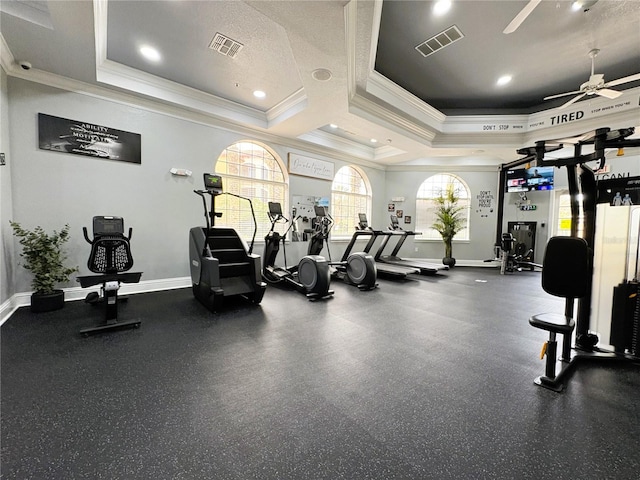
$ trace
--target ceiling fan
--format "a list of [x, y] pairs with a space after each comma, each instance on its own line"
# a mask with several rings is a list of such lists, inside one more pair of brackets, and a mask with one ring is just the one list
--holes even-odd
[[592, 49], [589, 53], [591, 60], [591, 74], [588, 81], [582, 84], [579, 90], [564, 93], [545, 97], [543, 100], [548, 100], [570, 95], [577, 95], [557, 109], [564, 109], [587, 95], [599, 95], [611, 99], [615, 99], [623, 93], [609, 88], [621, 84], [640, 80], [640, 73], [621, 78], [607, 82], [604, 81], [604, 74], [594, 74], [594, 59], [600, 51], [599, 49]]
[[[543, 0], [530, 0], [520, 12], [516, 16], [503, 31], [504, 34], [508, 34], [512, 33], [519, 28], [519, 27], [524, 21], [541, 2]], [[572, 10], [582, 10], [586, 12], [599, 0], [575, 0], [572, 4]]]

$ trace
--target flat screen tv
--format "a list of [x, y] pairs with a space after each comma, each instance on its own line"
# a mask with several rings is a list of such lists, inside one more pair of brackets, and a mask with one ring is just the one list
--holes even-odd
[[536, 191], [553, 190], [554, 184], [554, 167], [550, 166], [544, 167], [535, 167], [527, 169], [527, 185], [529, 191]]
[[506, 192], [511, 193], [537, 191], [553, 190], [554, 184], [554, 167], [547, 166], [543, 167], [534, 167], [527, 169], [515, 169], [507, 171], [506, 182]]
[[527, 179], [527, 169], [514, 169], [512, 170], [507, 170], [506, 177], [506, 193], [524, 192], [528, 192]]

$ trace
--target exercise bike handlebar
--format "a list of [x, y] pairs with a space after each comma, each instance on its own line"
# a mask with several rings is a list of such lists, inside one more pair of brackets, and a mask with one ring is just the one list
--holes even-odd
[[[90, 244], [93, 244], [95, 240], [95, 236], [94, 235], [94, 239], [90, 239], [88, 235], [88, 232], [87, 227], [82, 227], [85, 240]], [[125, 237], [129, 242], [132, 236], [132, 227], [129, 227], [128, 235], [129, 236]], [[124, 234], [119, 234], [122, 235], [124, 238]]]

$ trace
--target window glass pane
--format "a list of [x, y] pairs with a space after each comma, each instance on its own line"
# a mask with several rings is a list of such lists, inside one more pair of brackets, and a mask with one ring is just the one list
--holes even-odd
[[[558, 219], [556, 227], [556, 235], [561, 236], [571, 236], [571, 228], [572, 218], [570, 202], [570, 195], [568, 194], [561, 194], [558, 199]], [[582, 238], [584, 231], [584, 217], [582, 207], [582, 202], [579, 202], [580, 208], [578, 218], [577, 235]]]
[[[221, 153], [216, 163], [215, 172], [223, 176], [223, 183], [224, 191], [236, 194], [251, 199], [258, 227], [255, 240], [262, 240], [268, 232], [271, 226], [267, 213], [268, 209], [268, 202], [279, 202], [286, 213], [287, 208], [288, 188], [281, 163], [268, 150], [257, 144], [250, 142], [239, 142], [228, 147]], [[216, 198], [216, 211], [224, 213], [217, 221], [219, 225], [224, 225], [234, 228], [245, 241], [250, 242], [254, 231], [254, 225], [251, 213], [251, 205], [247, 201], [228, 195], [221, 195]], [[284, 225], [280, 224], [278, 230], [281, 234], [286, 229]]]
[[370, 216], [371, 197], [367, 188], [367, 184], [362, 174], [356, 169], [350, 166], [346, 166], [339, 169], [334, 178], [332, 186], [332, 193], [330, 207], [330, 211], [335, 223], [332, 230], [332, 237], [337, 237], [350, 238], [355, 230], [355, 226], [358, 222], [358, 213], [364, 213]]
[[470, 202], [471, 194], [465, 183], [460, 179], [452, 174], [436, 174], [428, 178], [419, 186], [416, 198], [416, 211], [415, 218], [416, 232], [421, 233], [415, 237], [419, 239], [436, 240], [442, 240], [441, 236], [432, 226], [436, 219], [436, 203], [433, 199], [439, 197], [451, 185], [459, 199], [458, 204], [463, 207], [463, 217], [466, 219], [464, 228], [455, 235], [454, 240], [469, 240], [469, 232]]

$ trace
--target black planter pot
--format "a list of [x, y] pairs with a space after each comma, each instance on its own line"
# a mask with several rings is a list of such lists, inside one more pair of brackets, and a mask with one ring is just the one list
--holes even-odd
[[41, 313], [61, 309], [64, 305], [64, 290], [54, 290], [54, 292], [47, 294], [37, 293], [33, 293], [31, 297], [31, 311], [35, 313]]
[[447, 267], [452, 268], [454, 267], [456, 263], [456, 259], [452, 257], [444, 257], [442, 261], [444, 265], [449, 266]]

